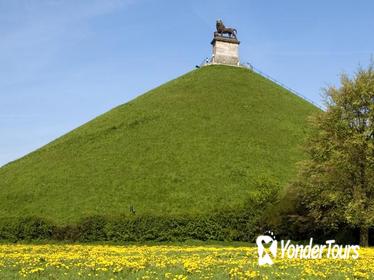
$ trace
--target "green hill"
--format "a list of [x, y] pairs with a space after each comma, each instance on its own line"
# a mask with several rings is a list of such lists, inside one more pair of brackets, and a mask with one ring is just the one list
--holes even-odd
[[34, 152], [0, 169], [0, 217], [19, 217], [31, 215], [48, 218], [60, 224], [72, 223], [83, 217], [97, 214], [106, 215], [129, 213], [129, 206], [133, 205], [137, 213], [154, 215], [195, 213], [202, 214], [221, 208], [241, 205], [255, 188], [256, 183], [263, 178], [270, 178], [284, 184], [295, 174], [294, 164], [303, 157], [300, 144], [306, 132], [306, 117], [319, 109], [261, 76], [246, 69], [226, 66], [208, 66], [188, 73], [100, 116]]

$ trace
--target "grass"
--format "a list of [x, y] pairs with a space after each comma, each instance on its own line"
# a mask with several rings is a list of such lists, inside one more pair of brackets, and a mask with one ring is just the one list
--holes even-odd
[[116, 246], [110, 245], [28, 245], [2, 244], [0, 248], [0, 279], [7, 279], [162, 279], [345, 279], [372, 279], [374, 275], [374, 248], [359, 249], [360, 256], [357, 260], [349, 259], [332, 259], [325, 258], [314, 260], [288, 259], [276, 258], [272, 266], [259, 266], [257, 258], [257, 248], [245, 246], [236, 247], [228, 246], [155, 245], [151, 246], [139, 245]]
[[306, 119], [317, 108], [261, 76], [246, 69], [224, 66], [208, 66], [188, 73], [100, 116], [34, 152], [0, 169], [0, 217], [19, 217], [32, 215], [50, 219], [58, 223], [67, 224], [75, 222], [83, 216], [128, 214], [131, 204], [138, 214], [170, 215], [197, 214], [209, 213], [220, 208], [241, 206], [249, 195], [257, 190], [252, 186], [265, 178], [276, 181], [283, 185], [295, 174], [295, 163], [304, 157], [299, 145], [307, 132]]

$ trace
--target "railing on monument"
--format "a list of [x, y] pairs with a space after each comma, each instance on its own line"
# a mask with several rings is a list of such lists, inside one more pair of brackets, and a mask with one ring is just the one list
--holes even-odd
[[295, 90], [291, 88], [279, 81], [265, 73], [260, 70], [249, 63], [246, 63], [242, 64], [241, 62], [240, 66], [251, 70], [268, 79], [281, 86], [289, 91], [294, 94], [308, 102], [321, 109], [321, 110], [325, 110], [322, 106], [318, 104], [313, 101]]
[[[239, 67], [243, 67], [249, 69], [266, 78], [286, 89], [297, 96], [312, 104], [322, 110], [326, 109], [322, 106], [316, 103], [310, 99], [295, 90], [291, 88], [279, 81], [265, 73], [259, 69], [255, 67], [250, 63], [246, 62], [248, 63], [241, 63], [240, 62]], [[212, 58], [206, 58], [196, 67], [201, 67], [212, 64]]]

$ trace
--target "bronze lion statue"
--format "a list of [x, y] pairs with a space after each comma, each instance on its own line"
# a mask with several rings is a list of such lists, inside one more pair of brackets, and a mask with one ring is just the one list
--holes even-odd
[[222, 20], [217, 20], [216, 23], [216, 30], [215, 35], [219, 34], [221, 36], [225, 35], [223, 34], [228, 34], [229, 39], [230, 38], [234, 38], [236, 39], [237, 30], [234, 28], [225, 27], [225, 26]]

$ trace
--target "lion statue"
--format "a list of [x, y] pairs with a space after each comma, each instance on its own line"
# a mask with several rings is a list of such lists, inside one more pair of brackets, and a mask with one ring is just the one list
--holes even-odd
[[236, 39], [237, 30], [235, 28], [231, 28], [225, 27], [225, 26], [222, 20], [217, 20], [216, 23], [216, 30], [215, 35], [219, 34], [221, 36], [225, 35], [223, 34], [228, 34], [229, 39], [230, 38], [234, 38]]

